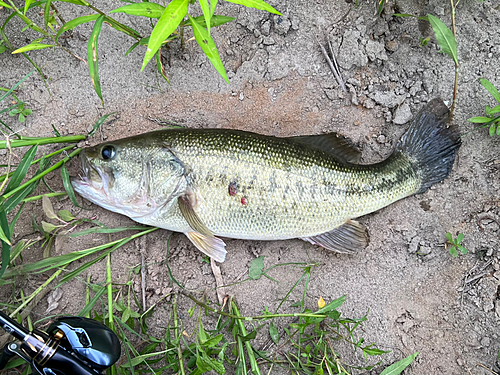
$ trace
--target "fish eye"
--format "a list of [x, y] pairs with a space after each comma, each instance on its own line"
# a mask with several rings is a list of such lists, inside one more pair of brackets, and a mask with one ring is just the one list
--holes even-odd
[[107, 145], [103, 147], [101, 152], [103, 160], [108, 160], [113, 158], [115, 156], [116, 152], [114, 147], [110, 145]]

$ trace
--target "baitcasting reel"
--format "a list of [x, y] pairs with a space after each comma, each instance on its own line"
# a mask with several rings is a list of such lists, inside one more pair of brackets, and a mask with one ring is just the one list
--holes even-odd
[[18, 340], [7, 344], [0, 352], [0, 370], [4, 368], [10, 359], [15, 355], [19, 356], [29, 364], [36, 375], [100, 375], [106, 369], [111, 366], [119, 359], [121, 352], [119, 339], [113, 331], [94, 320], [80, 317], [63, 317], [56, 320], [47, 328], [46, 332], [35, 329], [30, 332], [0, 311], [0, 325], [5, 331], [13, 336]]

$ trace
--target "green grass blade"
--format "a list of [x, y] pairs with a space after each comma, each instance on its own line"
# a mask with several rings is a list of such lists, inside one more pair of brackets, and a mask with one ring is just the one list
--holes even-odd
[[61, 169], [61, 173], [63, 184], [64, 187], [70, 199], [74, 206], [79, 207], [81, 208], [78, 203], [76, 199], [75, 193], [71, 184], [70, 179], [69, 173], [65, 165], [62, 165]]
[[78, 314], [78, 316], [83, 317], [87, 316], [87, 315], [92, 309], [97, 302], [106, 291], [106, 287], [101, 287], [97, 293], [94, 296]]
[[125, 54], [125, 56], [126, 56], [132, 52], [140, 43], [141, 42], [137, 42], [135, 43], [129, 48]]
[[[51, 144], [60, 143], [75, 143], [85, 139], [87, 137], [83, 135], [77, 135], [75, 136], [53, 137], [39, 137], [41, 138], [33, 137], [23, 137], [19, 139], [10, 140], [10, 147], [14, 148], [19, 147], [31, 146], [36, 144], [39, 145]], [[0, 149], [7, 149], [7, 141], [0, 141]]]
[[[10, 246], [12, 245], [11, 241], [9, 240], [8, 236], [4, 231], [4, 230], [1, 225], [0, 228], [0, 240], [6, 243]], [[10, 260], [10, 257], [9, 258]]]
[[110, 13], [124, 13], [130, 15], [141, 16], [151, 18], [160, 18], [165, 9], [166, 8], [156, 3], [148, 2], [144, 2], [142, 3], [133, 3], [110, 11]]
[[0, 6], [7, 7], [5, 8], [12, 9], [12, 7], [4, 2], [2, 1], [0, 1]]
[[457, 46], [455, 37], [450, 29], [438, 18], [428, 13], [428, 18], [431, 25], [434, 31], [437, 40], [443, 52], [449, 55], [454, 61], [458, 67]]
[[76, 5], [89, 6], [89, 3], [84, 0], [56, 0], [59, 1], [75, 4]]
[[114, 233], [118, 233], [123, 231], [134, 230], [143, 230], [147, 227], [141, 226], [131, 226], [127, 227], [107, 228], [92, 228], [73, 233], [70, 234], [69, 237], [73, 238], [82, 236], [87, 235], [93, 233], [109, 234]]
[[494, 85], [488, 80], [484, 78], [480, 78], [479, 81], [490, 93], [495, 99], [499, 104], [500, 102], [500, 94]]
[[26, 152], [11, 178], [3, 194], [8, 193], [19, 186], [25, 177], [30, 166], [34, 158], [37, 151], [38, 146], [34, 145]]
[[9, 95], [23, 82], [35, 71], [35, 69], [30, 72], [18, 82], [9, 90], [2, 96], [0, 98], [0, 102], [2, 101]]
[[109, 325], [108, 325], [110, 329], [115, 330], [113, 318], [113, 302], [112, 287], [111, 266], [111, 254], [107, 254], [106, 275], [106, 280], [108, 296], [108, 321]]
[[141, 72], [153, 57], [160, 47], [163, 41], [172, 34], [183, 19], [187, 15], [189, 0], [172, 0], [166, 8], [158, 22], [154, 28], [149, 40], [148, 48], [144, 58], [143, 64], [141, 70]]
[[94, 125], [92, 130], [88, 133], [88, 137], [90, 137], [94, 135], [100, 127], [106, 120], [108, 117], [112, 115], [117, 113], [118, 112], [113, 112], [109, 114], [107, 114], [98, 119]]
[[25, 3], [24, 9], [24, 13], [25, 15], [27, 11], [30, 7], [30, 3], [31, 4], [33, 0], [26, 0]]
[[90, 75], [95, 91], [101, 100], [101, 102], [104, 106], [101, 90], [98, 68], [98, 51], [97, 47], [98, 37], [100, 33], [105, 16], [99, 16], [96, 21], [92, 32], [89, 39], [87, 51], [88, 55], [88, 63]]
[[52, 45], [40, 43], [32, 43], [30, 44], [25, 46], [15, 50], [11, 53], [14, 54], [30, 51], [33, 50], [39, 50], [49, 48], [51, 47], [55, 47], [55, 45]]
[[156, 52], [155, 57], [157, 69], [161, 76], [170, 84], [168, 77], [166, 75], [165, 70], [163, 64], [161, 60], [161, 48], [159, 48], [157, 54]]
[[[210, 22], [211, 27], [216, 27], [221, 25], [232, 21], [236, 19], [233, 17], [226, 16], [220, 15], [213, 15]], [[193, 17], [198, 24], [202, 27], [206, 28], [206, 24], [205, 17], [203, 16], [199, 16], [197, 17]], [[182, 23], [184, 27], [185, 26], [192, 26], [190, 20], [188, 19]]]
[[[5, 272], [10, 261], [10, 255], [11, 245], [2, 239], [2, 264], [0, 270], [0, 277], [1, 279]], [[10, 238], [10, 232], [9, 225], [7, 219], [6, 212], [0, 208], [0, 227], [6, 238]]]
[[214, 41], [205, 28], [201, 27], [196, 21], [195, 19], [188, 15], [190, 21], [193, 28], [194, 35], [199, 45], [214, 67], [225, 80], [228, 84], [229, 81], [224, 67], [221, 60]]
[[228, 2], [241, 5], [248, 7], [254, 8], [259, 10], [263, 10], [274, 14], [281, 15], [283, 15], [271, 6], [262, 0], [225, 0]]
[[211, 16], [209, 7], [208, 0], [198, 0], [201, 8], [202, 10], [206, 25], [207, 30], [209, 35], [210, 35], [211, 20]]
[[44, 23], [45, 29], [48, 29], [49, 22], [50, 18], [51, 2], [53, 0], [47, 0], [45, 4], [44, 11]]
[[401, 374], [402, 371], [411, 364], [416, 357], [419, 353], [420, 352], [417, 352], [395, 363], [384, 369], [380, 375], [396, 375]]
[[79, 25], [90, 22], [96, 20], [101, 15], [97, 14], [93, 14], [95, 15], [90, 15], [78, 17], [72, 20], [65, 23], [58, 31], [55, 39], [57, 43], [57, 41], [61, 34], [69, 30], [72, 30]]
[[211, 15], [212, 19], [214, 17], [214, 13], [217, 5], [218, 4], [218, 0], [210, 0], [211, 10]]

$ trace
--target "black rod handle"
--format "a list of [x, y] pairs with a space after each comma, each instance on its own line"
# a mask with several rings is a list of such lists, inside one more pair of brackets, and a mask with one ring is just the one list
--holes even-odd
[[0, 311], [0, 326], [8, 333], [12, 335], [19, 340], [23, 341], [26, 336], [30, 334], [30, 332], [14, 320], [4, 313]]

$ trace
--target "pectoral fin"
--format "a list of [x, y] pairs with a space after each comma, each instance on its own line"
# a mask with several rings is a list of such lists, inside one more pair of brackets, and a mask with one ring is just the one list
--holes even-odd
[[226, 254], [225, 243], [220, 239], [216, 237], [212, 236], [207, 236], [197, 232], [187, 232], [185, 234], [198, 249], [205, 254], [212, 258], [218, 262], [224, 262]]
[[185, 219], [193, 230], [201, 234], [209, 237], [213, 237], [213, 233], [206, 226], [201, 220], [197, 214], [194, 210], [194, 203], [193, 205], [194, 198], [191, 196], [194, 194], [187, 194], [178, 198], [178, 202], [179, 208], [181, 212]]
[[226, 254], [225, 243], [220, 239], [214, 236], [210, 229], [204, 224], [195, 211], [194, 208], [196, 201], [194, 193], [189, 193], [178, 198], [178, 204], [181, 212], [187, 222], [193, 231], [184, 233], [196, 247], [202, 252], [218, 262], [224, 262]]
[[302, 239], [316, 245], [326, 248], [326, 249], [342, 253], [353, 253], [363, 249], [369, 244], [369, 237], [366, 228], [358, 222], [353, 220], [348, 220], [347, 222], [331, 231], [316, 236], [300, 238]]

